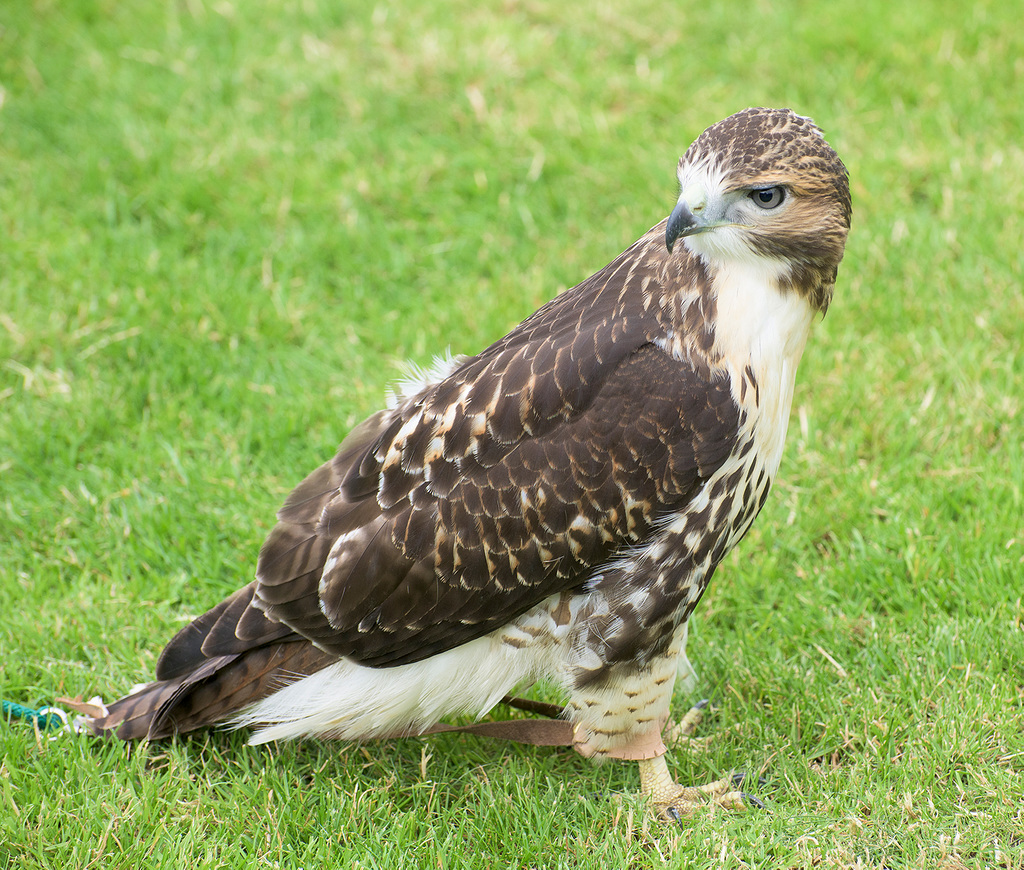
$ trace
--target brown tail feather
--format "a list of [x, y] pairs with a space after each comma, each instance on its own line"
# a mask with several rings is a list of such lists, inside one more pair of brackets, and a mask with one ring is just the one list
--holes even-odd
[[112, 735], [124, 740], [164, 738], [224, 722], [241, 709], [269, 695], [295, 678], [314, 673], [337, 659], [301, 640], [263, 646], [240, 654], [210, 658], [185, 675], [152, 683], [142, 689], [115, 702], [108, 707], [108, 716], [93, 719], [90, 726], [94, 733]]
[[[256, 584], [250, 583], [181, 629], [164, 648], [157, 663], [156, 676], [158, 681], [167, 681], [186, 676], [212, 658], [238, 655], [275, 641], [298, 639], [287, 625], [267, 619], [261, 612], [251, 606]], [[247, 633], [241, 638], [237, 630], [242, 619], [246, 620]]]

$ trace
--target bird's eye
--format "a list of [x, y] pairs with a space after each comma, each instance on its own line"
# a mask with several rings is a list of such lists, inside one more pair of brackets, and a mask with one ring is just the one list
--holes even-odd
[[786, 198], [785, 190], [782, 187], [776, 186], [774, 187], [764, 188], [752, 190], [749, 195], [753, 202], [762, 209], [769, 210], [777, 208]]

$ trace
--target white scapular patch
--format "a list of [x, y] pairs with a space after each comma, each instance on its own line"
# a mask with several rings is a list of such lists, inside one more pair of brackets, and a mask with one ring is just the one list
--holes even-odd
[[403, 375], [396, 385], [387, 392], [387, 407], [393, 409], [405, 400], [427, 388], [435, 385], [449, 376], [467, 357], [463, 355], [452, 355], [450, 348], [444, 353], [436, 356], [430, 365], [424, 367], [410, 361], [403, 366], [404, 371]]

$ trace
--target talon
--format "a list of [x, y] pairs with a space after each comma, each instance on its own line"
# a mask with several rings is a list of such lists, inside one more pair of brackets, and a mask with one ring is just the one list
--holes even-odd
[[766, 809], [765, 804], [757, 798], [735, 789], [732, 776], [699, 786], [682, 786], [672, 778], [663, 755], [652, 759], [640, 761], [641, 789], [643, 794], [648, 797], [657, 816], [664, 821], [673, 820], [682, 828], [681, 816], [696, 812], [702, 812], [715, 806], [734, 811], [743, 811], [750, 807]]
[[678, 826], [682, 832], [685, 832], [685, 828], [682, 821], [681, 815], [676, 807], [670, 805], [666, 808], [665, 812]]
[[740, 797], [747, 803], [748, 803], [756, 809], [767, 810], [766, 804], [760, 799], [755, 796], [745, 792], [740, 792]]
[[[737, 771], [730, 776], [731, 782], [737, 787], [743, 784], [749, 778], [749, 774], [745, 771]], [[763, 775], [759, 775], [757, 781], [758, 787], [763, 788], [768, 784], [767, 778]]]

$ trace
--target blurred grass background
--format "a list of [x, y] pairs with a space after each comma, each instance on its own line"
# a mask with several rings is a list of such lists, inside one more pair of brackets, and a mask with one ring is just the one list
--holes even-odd
[[181, 624], [251, 577], [258, 548], [285, 493], [379, 403], [405, 361], [483, 348], [543, 302], [598, 269], [672, 208], [676, 159], [704, 127], [747, 105], [787, 105], [816, 119], [850, 168], [855, 220], [834, 303], [805, 354], [781, 477], [753, 531], [721, 568], [695, 619], [691, 647], [702, 695], [718, 698], [708, 749], [672, 756], [680, 778], [699, 782], [738, 767], [765, 772], [770, 812], [696, 817], [686, 834], [648, 822], [632, 765], [593, 766], [571, 754], [454, 737], [354, 746], [312, 743], [256, 750], [223, 733], [134, 750], [84, 739], [40, 740], [27, 725], [0, 725], [0, 867], [655, 867], [1024, 867], [1024, 448], [1024, 304], [1021, 241], [1024, 236], [1024, 29], [1009, 2], [755, 2], [739, 4], [452, 2], [34, 0], [0, 7], [0, 697], [34, 705], [81, 693], [112, 698], [151, 675], [161, 645]]

